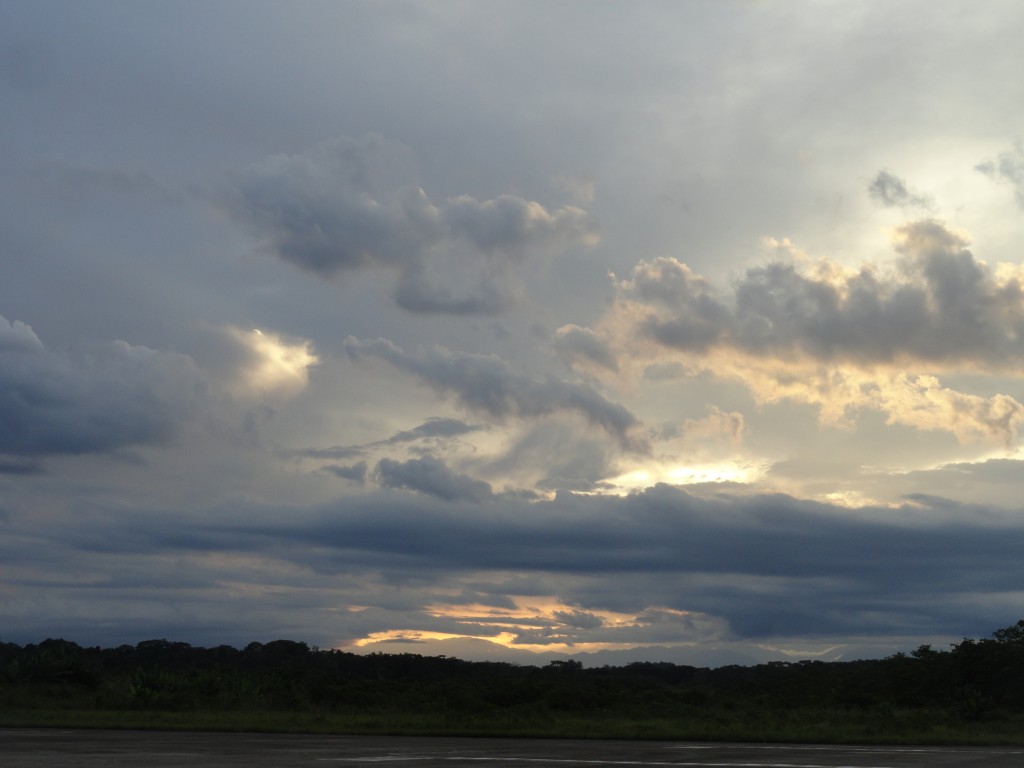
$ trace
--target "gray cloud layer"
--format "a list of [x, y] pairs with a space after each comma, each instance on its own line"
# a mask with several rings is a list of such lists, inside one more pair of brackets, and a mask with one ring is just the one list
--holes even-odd
[[[382, 491], [310, 509], [233, 508], [171, 516], [153, 512], [115, 520], [119, 534], [113, 538], [102, 524], [112, 513], [97, 509], [56, 534], [37, 529], [31, 535], [51, 539], [61, 558], [73, 563], [100, 556], [109, 564], [138, 557], [185, 556], [224, 552], [298, 565], [309, 576], [291, 584], [298, 592], [376, 574], [377, 578], [400, 581], [405, 573], [419, 585], [473, 583], [478, 594], [553, 594], [579, 612], [562, 617], [561, 639], [576, 626], [579, 638], [598, 628], [593, 611], [610, 610], [641, 615], [655, 607], [722, 618], [735, 637], [753, 639], [800, 634], [809, 638], [844, 634], [859, 636], [955, 631], [967, 625], [983, 632], [998, 624], [1019, 589], [1024, 532], [1015, 522], [990, 510], [922, 497], [902, 509], [866, 508], [854, 516], [844, 509], [780, 495], [697, 497], [664, 485], [624, 498], [561, 494], [552, 501], [531, 503], [487, 495], [486, 488], [447, 470], [440, 462], [383, 462], [380, 470], [396, 485], [433, 489], [426, 497]], [[392, 609], [400, 595], [360, 587], [351, 599]], [[367, 627], [360, 613], [330, 631], [360, 632], [394, 628], [385, 624]], [[9, 538], [0, 550], [6, 562], [16, 564], [38, 555], [17, 550], [17, 539]], [[418, 596], [410, 591], [401, 607], [408, 611], [439, 599], [430, 586]], [[218, 575], [196, 570], [193, 575], [203, 590], [216, 589]], [[482, 504], [472, 516], [450, 500], [474, 497]], [[522, 585], [506, 584], [498, 574], [520, 574]], [[671, 628], [662, 624], [661, 642], [673, 639]]]

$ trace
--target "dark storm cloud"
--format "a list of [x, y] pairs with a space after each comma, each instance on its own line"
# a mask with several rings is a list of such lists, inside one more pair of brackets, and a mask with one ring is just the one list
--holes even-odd
[[930, 209], [933, 205], [929, 197], [910, 192], [903, 180], [888, 171], [881, 170], [868, 187], [869, 196], [878, 203], [886, 207], [912, 208], [914, 207]]
[[988, 159], [975, 166], [976, 170], [992, 178], [1006, 182], [1013, 186], [1018, 205], [1024, 209], [1024, 143], [1017, 142], [1011, 150], [1002, 152], [996, 160]]
[[76, 358], [63, 357], [46, 349], [28, 325], [0, 318], [0, 454], [31, 456], [107, 452], [129, 445], [166, 441], [198, 402], [205, 386], [201, 375], [189, 358], [117, 342], [88, 350]]
[[538, 379], [515, 373], [497, 356], [453, 352], [440, 347], [425, 349], [414, 355], [383, 339], [365, 341], [350, 337], [345, 340], [345, 349], [352, 358], [371, 356], [383, 359], [400, 369], [416, 375], [440, 393], [453, 393], [463, 406], [499, 418], [512, 416], [531, 418], [562, 412], [573, 412], [582, 416], [591, 424], [602, 428], [630, 449], [639, 447], [629, 433], [639, 422], [624, 406], [608, 400], [592, 387], [583, 383], [566, 381], [550, 376]]
[[[549, 211], [537, 202], [507, 194], [486, 201], [459, 195], [435, 205], [421, 188], [411, 182], [413, 164], [407, 149], [371, 134], [360, 139], [340, 138], [327, 142], [304, 154], [274, 156], [233, 174], [227, 204], [232, 214], [261, 239], [274, 255], [324, 277], [371, 266], [393, 267], [399, 273], [394, 295], [400, 306], [415, 313], [494, 314], [515, 299], [504, 262], [534, 248], [590, 238], [591, 226], [585, 212], [572, 206]], [[453, 269], [450, 260], [454, 258], [461, 268]]]
[[774, 262], [748, 271], [734, 286], [732, 298], [721, 298], [709, 283], [676, 260], [662, 259], [641, 265], [623, 286], [645, 306], [640, 322], [647, 334], [667, 346], [696, 351], [717, 347], [732, 347], [757, 356], [807, 355], [822, 360], [846, 359], [866, 363], [886, 363], [908, 358], [939, 363], [981, 360], [1001, 367], [1017, 365], [1024, 356], [1024, 286], [1018, 276], [999, 281], [985, 263], [976, 260], [962, 237], [935, 220], [921, 220], [898, 229], [899, 275], [886, 277], [866, 267], [854, 274], [821, 276], [805, 273], [789, 262]]
[[[429, 585], [459, 574], [513, 573], [541, 577], [573, 610], [558, 618], [566, 626], [597, 625], [587, 614], [602, 609], [642, 614], [653, 607], [722, 617], [740, 637], [819, 636], [843, 632], [861, 636], [891, 632], [948, 631], [975, 621], [979, 630], [1006, 622], [999, 595], [1008, 606], [1024, 574], [1018, 553], [1024, 545], [1024, 530], [1008, 515], [977, 505], [956, 505], [943, 499], [915, 498], [914, 505], [897, 509], [867, 508], [858, 512], [781, 495], [696, 497], [666, 485], [624, 498], [561, 494], [552, 500], [531, 503], [488, 496], [485, 486], [453, 473], [437, 460], [405, 462], [382, 462], [385, 475], [395, 484], [427, 492], [419, 495], [380, 491], [312, 509], [230, 508], [178, 516], [92, 511], [58, 531], [36, 530], [35, 537], [57, 541], [69, 562], [100, 552], [109, 564], [111, 558], [173, 553], [235, 552], [298, 564], [323, 578], [365, 573], [368, 567], [385, 579], [402, 578]], [[465, 515], [465, 506], [446, 501], [491, 499], [477, 514]], [[376, 597], [363, 586], [359, 601], [372, 604]], [[106, 535], [113, 525], [119, 536]]]
[[431, 455], [403, 462], [383, 458], [377, 465], [376, 479], [384, 487], [403, 488], [427, 494], [448, 501], [464, 501], [476, 503], [489, 500], [493, 497], [491, 486], [487, 483], [453, 471], [442, 461]]

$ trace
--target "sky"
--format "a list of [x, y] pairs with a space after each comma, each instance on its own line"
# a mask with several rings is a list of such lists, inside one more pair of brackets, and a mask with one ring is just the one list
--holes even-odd
[[344, 651], [434, 654], [535, 664], [572, 657], [593, 665], [653, 660], [708, 666], [776, 660], [870, 658], [987, 635], [1024, 617], [1024, 263], [1019, 246], [1024, 230], [1024, 6], [1017, 2], [792, 0], [387, 2], [71, 2], [7, 0], [0, 5], [0, 600], [0, 641], [26, 643], [56, 637], [104, 647], [161, 638], [207, 646], [287, 639]]

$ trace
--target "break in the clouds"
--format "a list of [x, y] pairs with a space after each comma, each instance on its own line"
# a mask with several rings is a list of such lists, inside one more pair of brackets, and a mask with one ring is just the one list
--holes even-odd
[[308, 340], [287, 340], [276, 334], [255, 329], [247, 332], [234, 328], [228, 328], [227, 333], [243, 351], [244, 359], [239, 363], [235, 376], [235, 391], [250, 392], [259, 395], [275, 392], [292, 393], [300, 391], [307, 386], [309, 368], [317, 364], [318, 358]]
[[416, 313], [493, 314], [503, 309], [515, 298], [516, 284], [507, 262], [522, 259], [533, 250], [565, 243], [594, 241], [593, 226], [584, 210], [570, 205], [550, 211], [538, 202], [507, 194], [484, 200], [462, 194], [435, 204], [412, 180], [413, 162], [408, 149], [373, 134], [358, 140], [338, 137], [303, 154], [273, 156], [232, 174], [228, 203], [231, 213], [261, 239], [268, 251], [324, 278], [368, 267], [388, 267], [398, 272], [394, 295], [399, 306]]
[[0, 630], [5, 641], [36, 642], [48, 636], [115, 645], [157, 637], [216, 645], [287, 638], [328, 647], [429, 652], [533, 662], [575, 654], [595, 664], [665, 659], [709, 663], [887, 654], [983, 634], [1020, 619], [1020, 441], [1024, 430], [1023, 101], [1009, 93], [1024, 65], [1021, 3], [992, 0], [941, 8], [922, 1], [742, 3], [426, 2], [283, 4], [262, 0], [194, 4], [7, 0], [0, 4], [0, 377]]

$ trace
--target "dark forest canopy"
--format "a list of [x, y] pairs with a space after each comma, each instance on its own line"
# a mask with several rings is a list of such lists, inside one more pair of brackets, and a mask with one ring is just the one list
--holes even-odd
[[968, 721], [1024, 712], [1024, 619], [1014, 625], [994, 632], [991, 639], [961, 641], [943, 652], [928, 646], [880, 660], [772, 662], [749, 667], [729, 666], [712, 669], [665, 663], [638, 662], [619, 667], [584, 668], [579, 661], [554, 661], [542, 667], [403, 654], [360, 654], [315, 648], [296, 641], [253, 642], [242, 649], [224, 645], [205, 649], [182, 642], [153, 640], [112, 648], [84, 648], [68, 640], [52, 639], [24, 646], [0, 643], [0, 709], [48, 708], [190, 710], [430, 710], [483, 713], [522, 708], [537, 711], [665, 716], [698, 708], [745, 706], [849, 708], [906, 707], [941, 707]]

